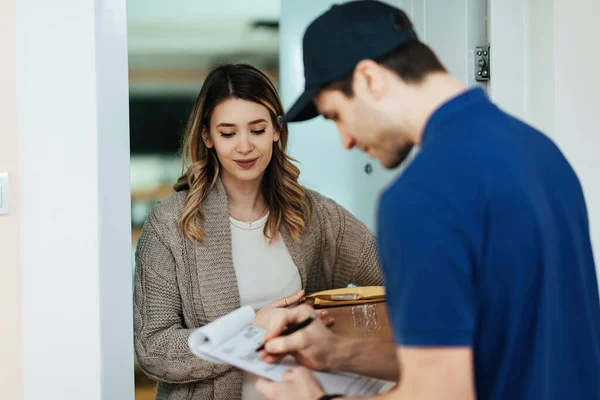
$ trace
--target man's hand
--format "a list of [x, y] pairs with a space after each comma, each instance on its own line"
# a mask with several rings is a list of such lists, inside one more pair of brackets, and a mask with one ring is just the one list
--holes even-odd
[[278, 309], [276, 315], [271, 314], [266, 328], [268, 332], [265, 337], [265, 351], [261, 352], [260, 356], [264, 361], [272, 363], [278, 361], [287, 354], [292, 354], [299, 363], [315, 370], [321, 370], [330, 369], [335, 367], [334, 361], [342, 355], [335, 348], [339, 341], [339, 337], [330, 331], [320, 319], [316, 320], [306, 327], [288, 336], [278, 336], [287, 326], [300, 322], [313, 314], [318, 313], [307, 304], [289, 309]]
[[286, 372], [283, 382], [272, 382], [261, 378], [256, 384], [256, 388], [267, 400], [316, 400], [324, 395], [323, 389], [310, 371], [302, 367], [298, 367], [293, 371]]

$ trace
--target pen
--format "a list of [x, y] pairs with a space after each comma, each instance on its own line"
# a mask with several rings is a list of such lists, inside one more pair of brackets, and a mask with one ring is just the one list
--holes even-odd
[[[279, 336], [286, 336], [296, 332], [297, 331], [307, 326], [313, 321], [318, 318], [316, 314], [313, 314], [301, 322], [292, 326], [289, 327], [282, 331]], [[266, 344], [262, 344], [259, 348], [256, 349], [256, 353], [264, 349]]]

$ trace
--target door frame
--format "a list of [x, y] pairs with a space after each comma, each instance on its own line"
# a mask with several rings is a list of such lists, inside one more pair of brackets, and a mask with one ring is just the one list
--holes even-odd
[[486, 0], [487, 14], [487, 38], [491, 48], [491, 75], [488, 87], [488, 92], [491, 98], [504, 110], [521, 119], [526, 119], [527, 70], [529, 59], [526, 52], [527, 40], [525, 20], [526, 16], [526, 0]]

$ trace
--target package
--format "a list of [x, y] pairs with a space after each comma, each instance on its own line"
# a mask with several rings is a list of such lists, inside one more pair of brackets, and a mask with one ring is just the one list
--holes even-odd
[[375, 337], [389, 341], [393, 341], [393, 337], [389, 323], [386, 304], [383, 302], [358, 305], [354, 305], [335, 307], [327, 307], [329, 314], [336, 319], [331, 327], [332, 331], [342, 336], [356, 338], [364, 338]]
[[303, 300], [317, 309], [326, 309], [335, 320], [331, 327], [332, 331], [342, 336], [356, 338], [365, 338], [374, 337], [393, 342], [393, 337], [390, 327], [385, 300], [385, 293], [383, 287], [378, 286], [358, 287], [331, 290], [310, 294]]

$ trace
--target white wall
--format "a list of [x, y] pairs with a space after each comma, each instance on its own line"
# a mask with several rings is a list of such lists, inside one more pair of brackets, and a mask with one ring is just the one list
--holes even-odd
[[[524, 68], [526, 52], [524, 40], [525, 33], [524, 10], [524, 0], [487, 0], [487, 20], [488, 40], [491, 44], [490, 59], [491, 70], [488, 88], [488, 94], [497, 104], [507, 112], [519, 118], [524, 118], [525, 96], [525, 81]], [[548, 2], [543, 0], [539, 2]]]
[[0, 171], [8, 172], [11, 183], [11, 195], [9, 201], [12, 212], [8, 215], [0, 215], [0, 269], [2, 276], [0, 280], [0, 389], [2, 399], [19, 400], [24, 399], [23, 376], [23, 359], [21, 281], [19, 221], [19, 188], [17, 119], [16, 54], [16, 0], [0, 1], [0, 53], [2, 57], [0, 64]]
[[[600, 2], [595, 0], [489, 0], [492, 22], [490, 41], [492, 45], [492, 98], [503, 108], [527, 121], [551, 137], [561, 149], [574, 168], [582, 183], [589, 213], [592, 243], [600, 279], [600, 162], [598, 155], [600, 147], [600, 131], [597, 116], [600, 109], [600, 80], [594, 74], [600, 70], [600, 55], [597, 50], [597, 40], [600, 36], [600, 26], [595, 22], [600, 13]], [[505, 29], [508, 23], [493, 25], [500, 19], [512, 22], [510, 31]], [[503, 59], [498, 59], [503, 52]]]
[[131, 278], [127, 69], [125, 0], [19, 0], [17, 4], [17, 109], [20, 186], [20, 233], [22, 280], [25, 399], [98, 400], [133, 399], [133, 367]]
[[[555, 76], [554, 9], [554, 2], [545, 0], [524, 0], [523, 14], [524, 30], [522, 30], [525, 40], [518, 39], [523, 44], [524, 64], [523, 86], [524, 100], [522, 115], [527, 121], [552, 138], [554, 138], [555, 126], [555, 93], [554, 86]], [[509, 91], [512, 86], [508, 85]]]
[[[600, 79], [595, 75], [600, 69], [600, 55], [598, 51], [598, 40], [600, 36], [600, 26], [597, 21], [600, 14], [600, 2], [596, 0], [554, 0], [554, 97], [555, 128], [554, 138], [574, 167], [582, 183], [589, 211], [591, 232], [596, 261], [600, 263], [600, 132], [598, 116], [600, 111]], [[600, 278], [600, 264], [597, 268]], [[544, 100], [540, 100], [540, 105], [544, 104]]]

